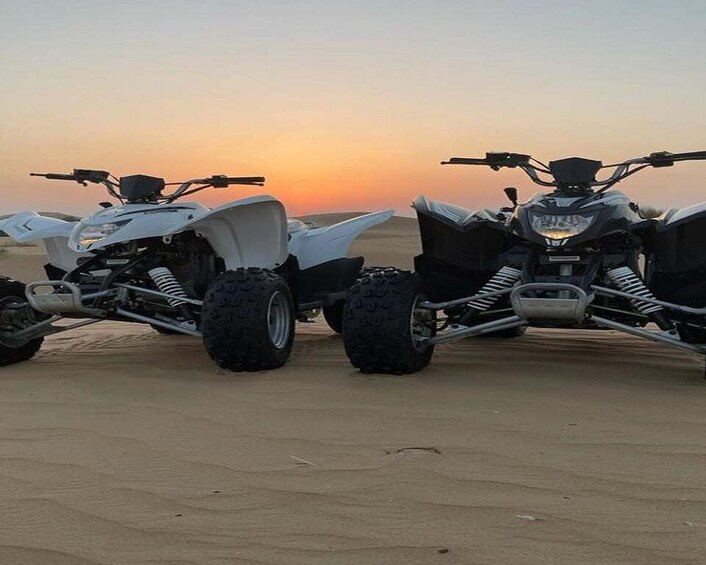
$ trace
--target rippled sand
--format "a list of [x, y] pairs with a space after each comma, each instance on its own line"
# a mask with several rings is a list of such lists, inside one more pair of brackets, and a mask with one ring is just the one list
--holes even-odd
[[[4, 565], [163, 564], [664, 564], [706, 562], [706, 387], [701, 358], [616, 333], [531, 330], [519, 340], [471, 339], [440, 347], [429, 370], [410, 377], [361, 376], [348, 365], [340, 340], [321, 323], [299, 326], [293, 359], [284, 369], [260, 374], [234, 374], [216, 369], [196, 338], [159, 335], [136, 324], [104, 323], [47, 339], [43, 350], [30, 362], [0, 370], [0, 563]], [[417, 245], [413, 221], [401, 219], [364, 237], [357, 247], [371, 250], [372, 264], [409, 261]], [[24, 251], [20, 257], [11, 250], [0, 255], [2, 272], [36, 278], [42, 256]]]

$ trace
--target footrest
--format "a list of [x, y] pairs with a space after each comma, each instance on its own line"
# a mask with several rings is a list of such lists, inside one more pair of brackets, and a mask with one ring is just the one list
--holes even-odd
[[[557, 283], [531, 283], [515, 287], [510, 295], [511, 303], [516, 315], [526, 320], [569, 320], [579, 323], [585, 318], [585, 312], [589, 301], [587, 293], [582, 289], [574, 285]], [[533, 296], [529, 294], [535, 294], [539, 291], [544, 292], [558, 291], [559, 296], [550, 298]]]

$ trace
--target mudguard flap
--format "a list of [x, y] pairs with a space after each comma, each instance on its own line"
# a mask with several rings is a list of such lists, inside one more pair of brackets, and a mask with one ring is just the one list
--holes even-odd
[[73, 270], [77, 265], [79, 258], [91, 256], [91, 253], [81, 253], [71, 250], [68, 246], [69, 235], [78, 222], [70, 222], [59, 219], [43, 216], [32, 211], [24, 211], [0, 222], [0, 230], [19, 243], [26, 243], [40, 240], [44, 243], [48, 258], [50, 264], [65, 271]]
[[346, 257], [350, 244], [359, 234], [373, 226], [389, 220], [394, 215], [394, 210], [388, 210], [368, 214], [347, 220], [327, 227], [311, 229], [293, 232], [289, 243], [289, 252], [297, 258], [300, 269], [305, 269], [340, 258]]
[[286, 215], [283, 205], [272, 196], [256, 196], [227, 204], [216, 208], [205, 214], [176, 226], [165, 235], [191, 230], [207, 239], [214, 251], [224, 260], [226, 268], [230, 270], [239, 268], [256, 267], [272, 269], [284, 263], [288, 257], [287, 244], [287, 224]]

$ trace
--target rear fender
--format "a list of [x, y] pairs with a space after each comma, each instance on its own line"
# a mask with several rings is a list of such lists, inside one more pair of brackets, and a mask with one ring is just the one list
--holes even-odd
[[340, 258], [346, 257], [350, 244], [359, 234], [373, 226], [385, 222], [393, 216], [395, 210], [386, 210], [357, 217], [327, 227], [311, 229], [293, 232], [289, 243], [289, 252], [297, 257], [300, 269], [305, 269]]
[[661, 220], [658, 229], [661, 231], [665, 231], [673, 228], [679, 225], [697, 220], [703, 220], [706, 215], [706, 202], [702, 202], [680, 209], [673, 208], [667, 211], [658, 219]]
[[227, 269], [231, 270], [239, 268], [256, 267], [272, 269], [284, 263], [288, 257], [287, 244], [287, 224], [286, 215], [283, 205], [271, 196], [255, 196], [224, 205], [194, 219], [175, 226], [167, 235], [190, 230], [205, 238], [214, 250], [224, 261]]
[[706, 249], [703, 244], [706, 237], [706, 203], [700, 203], [678, 210], [670, 210], [659, 218], [654, 230], [648, 233], [644, 239], [648, 264], [646, 270], [646, 284], [659, 299], [695, 307], [700, 307], [706, 304], [706, 279], [704, 275], [706, 268]]
[[70, 271], [76, 268], [78, 260], [83, 257], [91, 256], [91, 253], [81, 253], [71, 250], [68, 246], [69, 235], [78, 222], [70, 222], [59, 219], [43, 216], [32, 211], [25, 211], [17, 214], [5, 220], [0, 222], [0, 231], [4, 232], [11, 238], [20, 243], [26, 243], [40, 241], [44, 243], [49, 263], [65, 271]]

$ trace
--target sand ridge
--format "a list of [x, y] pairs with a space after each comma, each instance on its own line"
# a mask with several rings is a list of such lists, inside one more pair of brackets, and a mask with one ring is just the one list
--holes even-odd
[[[162, 564], [507, 564], [704, 564], [706, 537], [706, 391], [701, 358], [614, 332], [531, 330], [519, 340], [465, 340], [440, 347], [428, 371], [405, 377], [360, 375], [347, 363], [340, 340], [321, 322], [299, 326], [292, 360], [282, 370], [238, 376], [214, 367], [197, 338], [161, 335], [139, 325], [111, 322], [51, 337], [33, 361], [0, 370], [0, 564]], [[375, 258], [370, 263], [410, 265], [419, 245], [414, 220], [397, 218], [359, 238], [353, 251]], [[42, 254], [8, 250], [0, 255], [3, 274], [41, 279]]]

